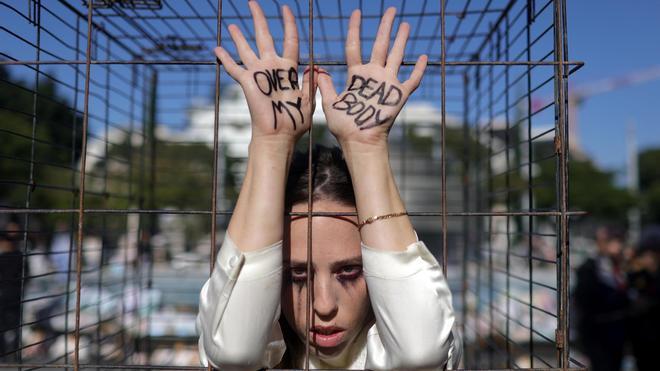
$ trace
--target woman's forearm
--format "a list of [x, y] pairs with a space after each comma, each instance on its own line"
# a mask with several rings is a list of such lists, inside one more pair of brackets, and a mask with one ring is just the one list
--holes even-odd
[[252, 140], [249, 147], [248, 165], [237, 203], [228, 226], [228, 233], [241, 251], [245, 252], [259, 249], [272, 244], [282, 239], [285, 189], [288, 170], [294, 146], [291, 141], [257, 137]]
[[250, 251], [267, 246], [282, 239], [285, 185], [288, 167], [295, 143], [309, 128], [311, 114], [313, 108], [310, 92], [316, 90], [309, 73], [303, 75], [301, 85], [297, 74], [299, 54], [296, 20], [290, 8], [282, 5], [282, 17], [284, 28], [284, 36], [281, 56], [277, 53], [264, 12], [257, 1], [248, 1], [248, 6], [252, 15], [258, 53], [253, 50], [238, 26], [231, 24], [227, 28], [242, 62], [240, 66], [223, 46], [219, 46], [213, 50], [226, 71], [241, 87], [246, 98], [251, 120], [252, 140], [250, 144], [247, 170], [240, 194], [228, 228], [228, 233], [241, 251]]
[[[396, 14], [395, 8], [390, 7], [382, 16], [369, 63], [363, 63], [360, 42], [361, 14], [359, 10], [354, 11], [350, 18], [345, 49], [347, 65], [347, 89], [337, 95], [332, 78], [326, 73], [319, 74], [318, 81], [329, 129], [342, 146], [353, 181], [359, 219], [363, 221], [367, 218], [406, 211], [397, 188], [389, 163], [387, 138], [397, 116], [412, 93], [419, 85], [429, 58], [424, 55], [419, 57], [408, 80], [401, 82], [398, 77], [400, 67], [404, 58], [405, 45], [410, 31], [410, 25], [401, 21], [394, 43], [390, 44], [390, 37]], [[385, 250], [403, 250], [416, 240], [413, 228], [407, 215], [378, 220], [361, 228], [361, 240], [368, 246]]]
[[[342, 143], [342, 147], [352, 179], [356, 200], [359, 219], [361, 221], [374, 216], [406, 211], [403, 201], [400, 196], [391, 168], [389, 160], [388, 149], [386, 145], [376, 146], [365, 146], [361, 144]], [[403, 250], [416, 240], [413, 228], [408, 215], [388, 219], [380, 220], [364, 225], [360, 231], [362, 240], [367, 246], [378, 249], [397, 251]]]

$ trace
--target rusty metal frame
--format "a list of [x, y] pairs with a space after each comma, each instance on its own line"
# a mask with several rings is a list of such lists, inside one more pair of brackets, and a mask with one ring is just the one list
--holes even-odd
[[[476, 340], [486, 343], [488, 362], [485, 367], [494, 369], [585, 370], [584, 366], [571, 357], [569, 339], [569, 218], [585, 214], [569, 210], [567, 83], [570, 75], [583, 67], [583, 62], [567, 59], [566, 0], [501, 0], [499, 7], [491, 7], [492, 0], [482, 9], [471, 8], [468, 0], [461, 10], [447, 10], [449, 0], [439, 0], [439, 36], [417, 37], [440, 49], [439, 59], [429, 61], [430, 69], [439, 69], [439, 86], [435, 86], [432, 96], [439, 97], [441, 114], [439, 132], [441, 150], [440, 177], [440, 211], [409, 211], [412, 217], [440, 217], [441, 242], [440, 250], [443, 272], [447, 275], [450, 262], [448, 225], [450, 218], [460, 218], [463, 224], [462, 247], [462, 292], [453, 294], [463, 302], [460, 325], [465, 334], [469, 314], [465, 304], [471, 291], [479, 297], [483, 279], [488, 280], [488, 307], [489, 335]], [[151, 218], [148, 228], [154, 228], [154, 217], [165, 214], [209, 216], [211, 221], [210, 268], [212, 272], [216, 254], [218, 216], [231, 216], [232, 210], [219, 210], [220, 115], [222, 71], [219, 61], [202, 58], [182, 58], [186, 53], [164, 52], [168, 56], [152, 58], [129, 44], [132, 35], [125, 32], [112, 34], [116, 21], [129, 19], [151, 45], [160, 45], [149, 22], [158, 20], [173, 30], [169, 22], [180, 21], [191, 30], [198, 42], [213, 40], [218, 45], [225, 42], [222, 32], [225, 20], [243, 21], [246, 17], [237, 10], [234, 0], [206, 1], [216, 16], [202, 15], [186, 0], [195, 15], [183, 15], [164, 1], [83, 1], [84, 12], [77, 0], [59, 0], [59, 4], [75, 18], [75, 57], [70, 59], [60, 58], [42, 46], [41, 13], [43, 9], [55, 16], [41, 0], [29, 0], [27, 17], [36, 29], [36, 43], [24, 42], [37, 52], [33, 60], [14, 58], [5, 53], [0, 54], [0, 66], [23, 66], [34, 70], [36, 87], [32, 90], [33, 100], [30, 170], [25, 207], [0, 207], [0, 214], [24, 215], [23, 253], [26, 257], [31, 215], [66, 214], [76, 221], [75, 258], [76, 291], [64, 293], [66, 297], [75, 292], [75, 321], [73, 358], [70, 363], [67, 348], [63, 363], [0, 363], [0, 368], [28, 368], [99, 369], [200, 370], [206, 368], [151, 365], [105, 364], [84, 364], [80, 362], [81, 288], [85, 273], [82, 264], [86, 216], [96, 215], [102, 218], [132, 214]], [[154, 132], [156, 106], [155, 89], [158, 70], [187, 67], [214, 66], [213, 175], [209, 210], [168, 210], [156, 208], [154, 200], [156, 137]], [[142, 86], [143, 122], [151, 125], [138, 134], [142, 137], [139, 206], [120, 209], [86, 207], [86, 195], [94, 195], [85, 182], [95, 175], [86, 172], [88, 138], [103, 140], [108, 154], [109, 101], [111, 66], [131, 67], [130, 81], [138, 81], [139, 70], [151, 73], [151, 87], [147, 77], [130, 92], [132, 102], [138, 86]], [[39, 78], [45, 74], [40, 66], [69, 66], [75, 69], [75, 98], [73, 112], [82, 114], [82, 153], [79, 167], [72, 161], [69, 169], [72, 173], [71, 186], [66, 190], [77, 196], [77, 207], [52, 209], [32, 207], [30, 200], [35, 188], [48, 187], [34, 181], [36, 133], [38, 103], [43, 98], [38, 91]], [[555, 338], [549, 340], [557, 347], [553, 364], [535, 355], [533, 338], [540, 335], [533, 327], [535, 305], [532, 300], [534, 281], [533, 267], [532, 238], [535, 234], [535, 217], [556, 219], [556, 261], [550, 262], [557, 267], [557, 305]], [[554, 109], [555, 153], [549, 159], [556, 162], [555, 188], [557, 205], [548, 211], [534, 208], [532, 168], [536, 161], [533, 157], [532, 117], [549, 107]], [[447, 132], [448, 124], [448, 80], [455, 77], [463, 84], [462, 106], [464, 143], [462, 162], [463, 207], [459, 212], [448, 208]], [[520, 367], [512, 360], [513, 348], [518, 347], [510, 338], [511, 301], [519, 300], [510, 295], [512, 280], [526, 280], [529, 285], [529, 355], [530, 367]], [[301, 9], [301, 0], [295, 2], [299, 16], [307, 19], [307, 36], [308, 58], [299, 65], [344, 66], [346, 62], [331, 55], [315, 59], [315, 41], [329, 42], [324, 28], [320, 37], [315, 37], [315, 19], [346, 19], [338, 2], [339, 14], [324, 15], [313, 0], [306, 1], [307, 9]], [[514, 218], [526, 220], [529, 274], [527, 278], [510, 273], [511, 258], [520, 257], [511, 251]], [[544, 13], [551, 13], [552, 51], [539, 60], [532, 57], [532, 48], [537, 41], [530, 31], [530, 25]], [[532, 92], [540, 88], [532, 80], [532, 71], [540, 68], [553, 69], [553, 73], [546, 82], [553, 83], [554, 101], [536, 112], [532, 108]], [[494, 174], [489, 162], [500, 153], [506, 153], [505, 187], [506, 211], [493, 211], [493, 194], [499, 192], [493, 180], [501, 174]], [[90, 111], [90, 99], [99, 99], [91, 85], [100, 83], [92, 77], [92, 66], [105, 67], [105, 117], [96, 117]], [[512, 174], [523, 168], [527, 169], [528, 209], [512, 209]], [[505, 149], [494, 149], [494, 101], [505, 100]], [[501, 272], [492, 263], [498, 253], [482, 235], [490, 237], [502, 232], [506, 237], [506, 268]], [[344, 213], [312, 212], [311, 180], [310, 176], [308, 211], [290, 214], [308, 216], [307, 257], [312, 255], [311, 215], [348, 215]], [[215, 38], [198, 36], [187, 20], [215, 22]], [[529, 161], [511, 168], [510, 147], [527, 147]], [[494, 325], [496, 315], [506, 318], [506, 332], [498, 335], [507, 342], [503, 347], [496, 342]], [[475, 51], [469, 52], [466, 41], [457, 54], [449, 54], [457, 40], [482, 40]], [[511, 122], [512, 106], [521, 102], [527, 105], [527, 115], [516, 122]], [[509, 46], [514, 38], [525, 38], [526, 47], [518, 57], [510, 54]], [[98, 139], [89, 131], [90, 119], [104, 121], [105, 133]], [[515, 79], [526, 84], [526, 93], [515, 102], [511, 91]], [[487, 137], [487, 155], [467, 143], [473, 138]], [[511, 129], [526, 124], [527, 140], [511, 138]], [[460, 25], [467, 16], [479, 17], [475, 27], [465, 33]], [[498, 291], [494, 288], [494, 273], [505, 274], [506, 289]], [[492, 302], [495, 294], [505, 295], [507, 306], [503, 314]], [[497, 15], [485, 32], [477, 29], [487, 13]], [[493, 230], [493, 217], [506, 217], [506, 231]], [[426, 17], [426, 0], [420, 11], [401, 11], [405, 16]], [[509, 33], [516, 21], [524, 18], [527, 25], [516, 35]], [[116, 45], [131, 58], [113, 58], [110, 45]], [[472, 261], [477, 264], [477, 280], [472, 283], [468, 265]], [[504, 355], [506, 369], [495, 365], [496, 352]], [[139, 264], [138, 271], [150, 278], [152, 266]], [[504, 91], [496, 98], [494, 85], [504, 78]], [[448, 35], [447, 17], [456, 17], [458, 21]], [[134, 134], [133, 121], [135, 107], [131, 103], [129, 134]], [[84, 34], [86, 49], [83, 60], [78, 37]], [[487, 245], [488, 262], [481, 261], [481, 244]], [[145, 161], [150, 161], [151, 179], [144, 179]], [[160, 16], [154, 10], [164, 6], [173, 14]], [[232, 7], [233, 12], [223, 16], [223, 2]], [[101, 263], [97, 270], [99, 289], [103, 280]], [[310, 130], [308, 144], [310, 165], [313, 134]], [[101, 47], [95, 40], [101, 33], [107, 44]], [[79, 92], [83, 96], [83, 112], [77, 108]], [[84, 88], [78, 90], [78, 78], [84, 75]], [[475, 123], [484, 117], [490, 121], [484, 127]], [[468, 247], [476, 241], [476, 258]], [[524, 4], [518, 14], [511, 13], [518, 4]], [[513, 68], [524, 69], [524, 73], [514, 76]], [[484, 365], [478, 360], [466, 359], [472, 365]], [[364, 19], [378, 19], [377, 15], [365, 14]], [[311, 316], [311, 301], [308, 295], [307, 312]], [[98, 58], [98, 48], [104, 51], [106, 58]], [[413, 66], [415, 61], [405, 60], [403, 66]], [[86, 21], [86, 32], [81, 31], [81, 21]], [[140, 223], [138, 235], [148, 227]], [[75, 113], [72, 136], [76, 138]], [[305, 368], [309, 369], [307, 345]], [[269, 20], [277, 19], [276, 15], [266, 14]], [[363, 0], [356, 0], [358, 6], [365, 7]], [[312, 264], [308, 259], [308, 281]], [[495, 68], [504, 71], [495, 76]], [[478, 190], [487, 190], [485, 198]], [[271, 0], [277, 7], [281, 0]], [[144, 116], [151, 109], [151, 117]]]

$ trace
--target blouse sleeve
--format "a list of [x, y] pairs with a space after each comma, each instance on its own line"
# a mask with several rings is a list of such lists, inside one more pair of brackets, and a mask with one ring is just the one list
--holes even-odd
[[397, 252], [377, 250], [362, 244], [363, 268], [376, 321], [375, 327], [370, 328], [367, 341], [367, 369], [425, 369], [458, 368], [462, 351], [459, 338], [453, 333], [454, 316], [449, 288], [440, 266], [423, 242], [417, 241], [407, 247], [405, 251]]
[[282, 266], [282, 241], [256, 251], [241, 253], [227, 233], [226, 235], [211, 276], [201, 289], [199, 307], [196, 325], [199, 336], [199, 350], [201, 363], [205, 366], [209, 364], [223, 370], [253, 370], [265, 367], [274, 367], [281, 359], [286, 349], [279, 324]]

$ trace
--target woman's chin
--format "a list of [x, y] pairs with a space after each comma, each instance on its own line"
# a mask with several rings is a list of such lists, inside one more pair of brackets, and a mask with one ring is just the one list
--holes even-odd
[[321, 358], [332, 358], [340, 355], [345, 348], [348, 342], [346, 336], [348, 335], [347, 331], [341, 331], [341, 332], [326, 336], [319, 335], [314, 333], [310, 334], [310, 346], [314, 349], [316, 354]]
[[327, 357], [333, 357], [338, 355], [342, 353], [342, 352], [345, 348], [345, 344], [340, 344], [334, 347], [324, 347], [314, 346], [314, 347], [318, 352], [318, 353]]
[[312, 349], [318, 358], [327, 360], [336, 358], [341, 355], [346, 348], [345, 344], [343, 343], [333, 347], [321, 347], [317, 345], [311, 344]]

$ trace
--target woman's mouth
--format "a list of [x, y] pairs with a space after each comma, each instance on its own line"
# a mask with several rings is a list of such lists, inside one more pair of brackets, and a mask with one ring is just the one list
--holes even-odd
[[314, 345], [315, 345], [319, 348], [328, 348], [335, 347], [340, 344], [343, 340], [346, 331], [341, 328], [333, 326], [314, 326], [310, 331], [310, 337]]

